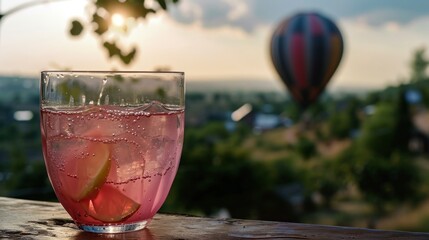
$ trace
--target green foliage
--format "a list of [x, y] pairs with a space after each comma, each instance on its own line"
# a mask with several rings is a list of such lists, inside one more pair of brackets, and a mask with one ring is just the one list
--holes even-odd
[[359, 188], [365, 193], [365, 197], [377, 207], [375, 208], [384, 208], [388, 202], [398, 203], [405, 201], [409, 201], [418, 196], [418, 190], [421, 182], [418, 169], [414, 162], [410, 161], [409, 157], [398, 152], [394, 152], [389, 158], [377, 157], [374, 156], [366, 158], [361, 170], [356, 176]]
[[408, 152], [408, 146], [414, 126], [412, 119], [411, 112], [409, 108], [409, 104], [406, 102], [405, 95], [406, 90], [405, 86], [399, 86], [398, 98], [396, 102], [395, 117], [394, 115], [395, 120], [396, 118], [393, 141], [394, 139], [394, 146], [395, 150], [398, 150], [402, 152]]
[[297, 143], [296, 143], [295, 147], [298, 153], [305, 159], [309, 159], [317, 154], [317, 148], [314, 142], [307, 138], [308, 137], [300, 136]]
[[185, 144], [182, 156], [182, 162], [172, 190], [172, 196], [182, 208], [195, 211], [201, 211], [207, 214], [212, 214], [222, 208], [227, 208], [234, 217], [238, 217], [247, 218], [254, 217], [255, 212], [249, 211], [249, 209], [257, 209], [257, 205], [262, 201], [261, 197], [266, 190], [267, 173], [261, 163], [251, 161], [248, 153], [239, 148], [231, 147], [231, 136], [220, 123], [213, 123], [199, 129], [192, 129], [187, 132], [185, 139]]
[[360, 124], [357, 113], [359, 111], [360, 105], [357, 99], [352, 97], [347, 97], [338, 104], [344, 105], [341, 110], [334, 110], [328, 120], [328, 126], [330, 134], [333, 138], [344, 139], [350, 137], [352, 131], [358, 129]]
[[348, 172], [344, 165], [343, 158], [335, 158], [333, 159], [320, 159], [320, 161], [310, 169], [311, 173], [308, 180], [307, 184], [308, 188], [316, 192], [318, 192], [323, 196], [324, 204], [325, 208], [331, 209], [333, 199], [338, 192], [346, 187], [348, 182]]
[[387, 157], [391, 155], [392, 151], [395, 149], [403, 151], [407, 151], [410, 136], [413, 126], [408, 108], [404, 98], [404, 91], [400, 90], [396, 98], [396, 101], [392, 103], [382, 102], [377, 105], [374, 115], [369, 117], [364, 123], [361, 136], [358, 141], [361, 148], [377, 156]]
[[390, 96], [394, 101], [382, 101], [376, 105], [376, 109], [374, 114], [364, 121], [361, 134], [352, 150], [351, 165], [350, 169], [354, 180], [367, 201], [373, 205], [376, 217], [385, 212], [389, 203], [394, 204], [398, 204], [408, 201], [412, 201], [418, 197], [422, 182], [417, 165], [410, 156], [408, 150], [408, 145], [413, 127], [409, 110], [404, 98], [405, 87], [401, 86], [394, 90], [390, 88], [390, 93], [396, 93], [396, 97]]
[[282, 185], [289, 184], [295, 182], [300, 182], [304, 180], [303, 177], [304, 177], [302, 173], [303, 173], [304, 169], [303, 169], [297, 165], [296, 160], [297, 159], [289, 158], [283, 158], [276, 160], [271, 163], [268, 165], [270, 172], [270, 176], [272, 177], [272, 181], [277, 185]]
[[429, 105], [429, 81], [417, 81], [419, 82], [414, 82], [409, 84], [409, 89], [415, 90], [419, 92], [420, 93], [422, 98], [422, 102], [416, 105], [423, 107], [428, 107]]
[[12, 159], [10, 166], [10, 172], [13, 172], [14, 174], [11, 178], [9, 182], [11, 188], [14, 188], [22, 183], [20, 182], [25, 180], [20, 177], [20, 176], [24, 171], [26, 167], [26, 160], [27, 160], [20, 146], [18, 145], [17, 145], [11, 150], [9, 158]]
[[396, 126], [395, 111], [395, 107], [390, 104], [382, 103], [377, 105], [376, 110], [374, 115], [369, 117], [365, 122], [362, 128], [361, 136], [358, 140], [359, 147], [364, 150], [371, 153], [375, 153], [376, 155], [385, 157], [389, 156], [394, 146], [394, 131]]
[[346, 138], [350, 136], [350, 132], [352, 129], [351, 124], [351, 120], [352, 116], [345, 112], [340, 112], [340, 113], [332, 115], [328, 122], [330, 132], [331, 136], [333, 136], [336, 138], [342, 139]]
[[121, 61], [126, 64], [129, 64], [134, 58], [137, 52], [137, 50], [135, 47], [130, 51], [127, 53], [123, 53], [123, 52], [118, 46], [115, 41], [105, 41], [103, 44], [103, 46], [108, 52], [110, 58], [116, 56], [118, 56]]
[[[158, 8], [154, 6], [150, 6], [143, 0], [130, 0], [126, 1], [118, 0], [95, 0], [91, 2], [93, 12], [89, 13], [91, 21], [87, 23], [83, 23], [76, 19], [71, 22], [70, 33], [71, 36], [78, 36], [83, 32], [84, 28], [90, 28], [96, 35], [108, 54], [109, 58], [117, 57], [120, 60], [125, 64], [130, 64], [135, 57], [138, 48], [134, 46], [129, 51], [125, 51], [116, 41], [109, 40], [109, 32], [112, 32], [114, 28], [112, 25], [111, 17], [115, 14], [120, 14], [126, 18], [130, 18], [136, 21], [143, 20], [150, 14], [154, 14], [161, 10], [167, 10], [169, 5], [178, 3], [180, 0], [155, 0], [158, 4]], [[127, 25], [125, 25], [120, 28], [125, 34], [129, 30]]]
[[77, 20], [73, 20], [71, 23], [72, 25], [70, 30], [70, 34], [73, 36], [77, 36], [81, 34], [83, 30], [83, 25]]
[[[270, 139], [254, 135], [247, 124], [238, 124], [234, 133], [226, 130], [223, 122], [209, 122], [200, 126], [187, 126], [181, 166], [163, 211], [210, 215], [223, 208], [228, 209], [232, 217], [287, 221], [302, 221], [318, 211], [334, 212], [339, 193], [350, 185], [357, 186], [364, 199], [378, 209], [381, 205], [391, 206], [412, 199], [419, 194], [421, 179], [413, 161], [398, 141], [399, 136], [406, 135], [411, 127], [407, 107], [400, 96], [402, 89], [390, 89], [375, 101], [376, 109], [374, 115], [361, 117], [363, 122], [347, 118], [348, 124], [344, 129], [360, 128], [361, 133], [352, 146], [336, 156], [328, 157], [319, 156], [316, 149], [316, 143], [323, 141], [301, 136], [296, 145], [290, 145], [279, 139]], [[43, 165], [34, 166], [27, 164], [14, 178], [21, 178], [8, 183], [16, 189], [45, 188], [47, 183]], [[354, 113], [358, 112], [364, 101], [347, 97], [330, 103], [329, 113], [323, 117], [322, 110], [317, 118], [325, 127], [334, 115], [348, 115], [344, 112]], [[269, 161], [263, 158], [257, 159], [252, 155], [253, 149], [245, 149], [246, 139], [250, 136], [255, 139], [257, 148], [276, 154], [288, 152], [277, 160]], [[298, 207], [279, 193], [279, 188], [292, 185], [301, 187], [303, 200]], [[322, 202], [313, 202], [311, 196], [322, 195]], [[19, 139], [25, 136], [36, 137], [30, 132], [15, 135]], [[200, 96], [192, 96], [193, 101], [201, 102], [205, 99]], [[326, 131], [328, 141], [333, 138], [331, 131]], [[12, 134], [10, 130], [5, 136]], [[304, 160], [311, 157], [312, 161]]]
[[420, 81], [425, 80], [428, 78], [427, 73], [427, 68], [429, 64], [429, 62], [425, 56], [425, 48], [420, 48], [415, 51], [413, 60], [412, 60], [410, 65], [411, 69], [411, 82], [416, 82]]
[[[47, 177], [44, 163], [42, 159], [35, 161], [30, 161], [28, 160], [24, 150], [28, 144], [24, 145], [20, 144], [18, 141], [14, 141], [12, 148], [9, 151], [9, 164], [4, 169], [11, 174], [2, 185], [1, 193], [7, 196], [27, 198], [49, 200], [54, 199], [53, 191]], [[26, 133], [21, 137], [25, 137]], [[40, 138], [39, 134], [36, 138]]]
[[299, 119], [301, 111], [299, 105], [292, 101], [293, 100], [288, 100], [284, 105], [284, 115], [285, 115], [291, 119], [292, 121], [297, 122], [299, 121]]
[[299, 220], [298, 213], [291, 204], [276, 192], [277, 187], [303, 181], [300, 170], [293, 160], [287, 159], [282, 159], [269, 163], [252, 160], [249, 152], [244, 150], [240, 145], [250, 132], [244, 125], [237, 128], [238, 132], [233, 134], [226, 131], [222, 123], [211, 123], [201, 128], [189, 128], [186, 132], [181, 164], [170, 195], [166, 203], [165, 210], [174, 209], [182, 209], [188, 212], [200, 212], [209, 215], [223, 208], [228, 209], [232, 217], [239, 218], [248, 218], [274, 220]]

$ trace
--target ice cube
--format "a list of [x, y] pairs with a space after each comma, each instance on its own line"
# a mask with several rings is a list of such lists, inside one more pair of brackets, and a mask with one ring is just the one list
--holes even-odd
[[143, 176], [144, 172], [145, 165], [145, 161], [142, 150], [142, 146], [135, 142], [131, 140], [127, 139], [117, 139], [111, 146], [112, 169], [111, 168], [108, 180], [115, 183], [125, 183], [129, 181], [137, 179]]

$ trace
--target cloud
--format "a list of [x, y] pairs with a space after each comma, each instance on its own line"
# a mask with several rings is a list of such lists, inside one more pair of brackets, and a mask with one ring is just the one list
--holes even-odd
[[305, 11], [318, 11], [336, 20], [351, 19], [367, 24], [373, 27], [383, 26], [394, 23], [399, 26], [408, 24], [419, 18], [429, 15], [429, 1], [413, 0], [406, 1], [400, 0], [332, 0], [319, 1], [305, 0], [296, 1], [295, 0], [225, 0], [181, 0], [177, 7], [173, 8], [170, 15], [179, 22], [187, 24], [197, 22], [207, 28], [214, 28], [226, 26], [234, 27], [249, 32], [260, 26], [275, 24], [284, 18], [298, 12]]
[[181, 0], [177, 7], [171, 9], [170, 15], [179, 22], [187, 24], [196, 22], [207, 28], [215, 28], [225, 26], [232, 26], [248, 31], [252, 31], [257, 24], [256, 19], [251, 19], [253, 18], [249, 3], [245, 0], [236, 0], [232, 1], [228, 0]]

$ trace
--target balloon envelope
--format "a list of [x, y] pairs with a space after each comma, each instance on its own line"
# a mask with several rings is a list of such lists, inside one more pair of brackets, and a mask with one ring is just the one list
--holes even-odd
[[340, 31], [333, 21], [322, 15], [317, 13], [300, 13], [282, 21], [277, 27], [274, 32], [271, 41], [271, 55], [272, 61], [278, 73], [293, 97], [302, 107], [306, 108], [316, 100], [327, 84], [337, 68], [343, 54], [343, 40]]

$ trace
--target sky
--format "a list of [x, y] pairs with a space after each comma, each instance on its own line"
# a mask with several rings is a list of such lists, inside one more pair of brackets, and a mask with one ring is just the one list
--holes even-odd
[[[116, 37], [125, 48], [135, 45], [140, 50], [133, 63], [127, 66], [116, 60], [109, 59], [105, 50], [100, 47], [99, 41], [91, 31], [84, 31], [79, 38], [71, 38], [68, 33], [71, 20], [78, 19], [88, 22], [88, 10], [89, 0], [57, 0], [17, 12], [3, 19], [0, 23], [0, 75], [12, 75], [39, 76], [40, 71], [68, 69], [79, 70], [152, 70], [158, 67], [168, 66], [171, 70], [184, 71], [187, 79], [193, 81], [216, 80], [261, 80], [273, 82], [280, 85], [280, 80], [272, 65], [269, 54], [269, 43], [273, 30], [280, 21], [299, 12], [308, 11], [316, 11], [327, 16], [336, 22], [344, 37], [345, 51], [340, 65], [330, 83], [330, 88], [379, 88], [404, 81], [410, 74], [409, 65], [415, 50], [427, 46], [429, 39], [429, 1], [413, 0], [404, 1], [400, 0], [327, 0], [321, 1], [299, 0], [182, 0], [168, 11], [153, 15], [140, 22], [125, 36]], [[4, 12], [30, 0], [0, 0], [0, 12]]]

